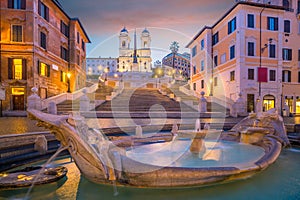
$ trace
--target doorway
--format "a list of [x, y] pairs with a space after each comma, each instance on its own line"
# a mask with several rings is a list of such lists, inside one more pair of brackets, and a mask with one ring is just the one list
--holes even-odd
[[272, 95], [266, 95], [265, 97], [264, 95], [263, 102], [263, 111], [267, 111], [273, 108], [275, 108], [275, 97]]
[[248, 113], [256, 111], [255, 110], [255, 95], [253, 94], [247, 94], [247, 111]]
[[25, 103], [24, 99], [25, 101], [24, 94], [24, 88], [12, 88], [12, 109], [15, 110], [25, 110]]

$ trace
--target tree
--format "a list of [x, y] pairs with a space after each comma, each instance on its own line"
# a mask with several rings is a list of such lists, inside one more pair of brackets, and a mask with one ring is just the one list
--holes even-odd
[[179, 43], [177, 41], [173, 41], [170, 46], [170, 50], [171, 50], [173, 55], [172, 62], [172, 67], [174, 70], [175, 66], [175, 56], [177, 53], [179, 49]]
[[170, 49], [173, 54], [176, 54], [178, 52], [179, 48], [179, 43], [177, 41], [173, 41], [170, 46]]

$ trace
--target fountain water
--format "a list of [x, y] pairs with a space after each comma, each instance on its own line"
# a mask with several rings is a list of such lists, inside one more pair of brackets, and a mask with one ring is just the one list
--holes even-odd
[[196, 118], [195, 127], [195, 131], [198, 131], [196, 132], [201, 131], [201, 125], [199, 117], [197, 120]]
[[143, 133], [142, 128], [139, 124], [138, 126], [137, 124], [135, 132], [136, 137], [142, 138], [143, 137]]
[[[194, 130], [187, 133], [195, 136], [194, 141], [173, 141], [174, 145], [170, 145], [169, 142], [150, 145], [142, 145], [138, 152], [136, 160], [130, 156], [128, 151], [124, 154], [124, 149], [116, 147], [111, 141], [98, 141], [100, 137], [95, 137], [95, 133], [88, 129], [85, 120], [79, 119], [68, 120], [64, 117], [55, 116], [47, 114], [34, 110], [28, 110], [30, 116], [41, 121], [47, 127], [51, 127], [56, 136], [64, 146], [70, 146], [69, 151], [75, 162], [83, 175], [88, 179], [97, 183], [105, 183], [136, 186], [139, 187], [182, 187], [211, 184], [247, 178], [266, 168], [276, 160], [280, 153], [282, 146], [288, 145], [285, 129], [282, 121], [277, 114], [266, 113], [259, 116], [260, 121], [264, 126], [260, 127], [269, 130], [269, 133], [252, 145], [244, 144], [239, 144], [240, 138], [240, 133], [247, 128], [252, 127], [253, 120], [250, 116], [244, 120], [233, 128], [230, 132], [235, 134], [222, 133], [220, 138], [222, 154], [217, 150], [214, 155], [206, 156], [206, 159], [211, 158], [216, 160], [221, 158], [223, 154], [223, 150], [227, 148], [239, 148], [239, 145], [246, 149], [251, 148], [251, 153], [255, 150], [261, 150], [262, 154], [257, 154], [250, 161], [238, 160], [239, 164], [233, 164], [230, 162], [226, 166], [221, 162], [217, 167], [202, 165], [198, 165], [190, 167], [170, 165], [170, 162], [174, 163], [177, 160], [171, 160], [164, 165], [152, 161], [158, 158], [160, 162], [167, 158], [179, 158], [183, 155], [176, 150], [184, 144], [195, 143], [196, 149], [189, 150], [198, 154], [202, 152], [203, 143], [203, 139], [209, 130], [204, 130], [199, 132]], [[171, 155], [165, 157], [155, 157], [151, 152], [159, 150]], [[139, 155], [145, 156], [148, 162], [143, 163]], [[137, 135], [142, 134], [140, 128], [136, 126]], [[233, 155], [230, 154], [223, 157], [228, 159]], [[277, 131], [272, 131], [272, 127], [277, 127]], [[245, 151], [243, 157], [248, 154], [253, 155]], [[226, 146], [228, 140], [233, 142]], [[233, 149], [232, 153], [241, 151]], [[189, 145], [185, 148], [188, 152]], [[251, 139], [252, 135], [250, 132], [249, 136]], [[141, 138], [146, 141], [148, 138]], [[210, 148], [207, 144], [205, 148]], [[217, 144], [214, 140], [213, 145]], [[199, 160], [198, 156], [195, 161]], [[205, 127], [209, 129], [209, 125]], [[173, 148], [172, 152], [169, 148]]]
[[66, 146], [66, 147], [61, 146], [56, 152], [56, 153], [51, 156], [48, 160], [42, 167], [38, 173], [35, 177], [32, 184], [28, 190], [24, 199], [26, 199], [24, 200], [30, 199], [29, 196], [34, 186], [38, 179], [45, 170], [45, 169], [47, 166], [48, 165], [63, 151], [68, 149], [70, 147]]

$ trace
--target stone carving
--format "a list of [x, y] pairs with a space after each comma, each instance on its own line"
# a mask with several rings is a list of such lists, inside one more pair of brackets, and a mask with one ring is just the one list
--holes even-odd
[[204, 113], [207, 112], [207, 101], [205, 97], [204, 98], [205, 93], [203, 92], [201, 92], [201, 96], [202, 96], [199, 101], [198, 110], [200, 113]]

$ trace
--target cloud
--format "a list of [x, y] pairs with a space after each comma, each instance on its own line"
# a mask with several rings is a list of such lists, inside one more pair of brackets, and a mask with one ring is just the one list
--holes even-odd
[[[195, 30], [194, 26], [202, 26], [206, 24], [205, 22], [212, 24], [212, 19], [217, 20], [217, 16], [218, 16], [225, 12], [225, 9], [233, 5], [231, 0], [222, 1], [192, 0], [146, 0], [104, 0], [100, 1], [92, 0], [84, 0], [84, 4], [82, 0], [72, 0], [72, 3], [65, 0], [61, 2], [64, 8], [70, 15], [79, 17], [83, 23], [89, 34], [109, 34], [118, 32], [124, 26], [130, 28], [151, 26], [154, 27], [177, 28], [179, 30], [186, 30], [189, 34]], [[196, 28], [200, 29], [201, 27]]]

